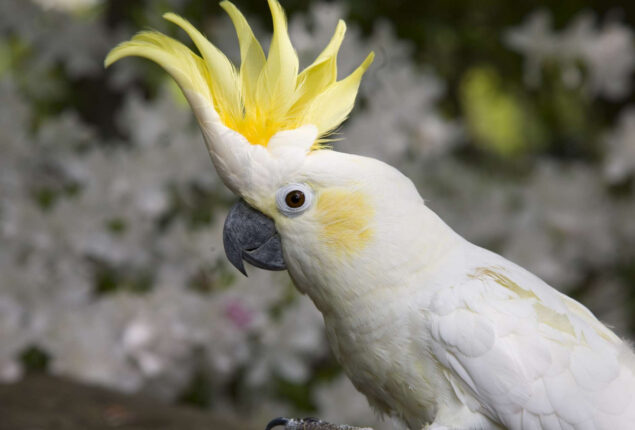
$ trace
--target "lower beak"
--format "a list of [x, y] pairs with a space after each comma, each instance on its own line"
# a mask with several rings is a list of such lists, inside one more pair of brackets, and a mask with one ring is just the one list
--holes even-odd
[[268, 270], [285, 270], [286, 266], [283, 258], [281, 241], [273, 220], [248, 205], [245, 201], [241, 200], [232, 207], [225, 221], [223, 233], [223, 238], [225, 253], [231, 264], [246, 276], [243, 260], [257, 267]]

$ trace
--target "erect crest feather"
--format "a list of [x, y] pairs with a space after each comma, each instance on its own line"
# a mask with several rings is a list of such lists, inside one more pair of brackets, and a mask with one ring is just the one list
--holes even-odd
[[273, 135], [280, 131], [294, 129], [310, 123], [318, 128], [318, 139], [314, 146], [318, 149], [320, 139], [338, 127], [352, 110], [362, 76], [372, 62], [374, 55], [372, 51], [363, 63], [349, 76], [337, 82], [336, 58], [347, 26], [340, 20], [331, 41], [313, 63], [298, 75], [298, 58], [289, 38], [285, 14], [277, 0], [268, 0], [273, 19], [273, 36], [267, 57], [242, 13], [230, 1], [222, 1], [221, 6], [229, 15], [237, 32], [241, 54], [241, 65], [238, 71], [222, 52], [211, 43], [188, 21], [173, 13], [164, 14], [164, 18], [182, 28], [194, 42], [201, 56], [196, 54], [183, 44], [161, 33], [154, 31], [140, 32], [129, 41], [123, 42], [110, 52], [105, 61], [106, 67], [124, 57], [131, 56], [145, 57], [159, 64], [172, 76], [183, 90], [196, 92], [212, 102], [224, 125], [242, 134], [251, 144], [266, 146]]

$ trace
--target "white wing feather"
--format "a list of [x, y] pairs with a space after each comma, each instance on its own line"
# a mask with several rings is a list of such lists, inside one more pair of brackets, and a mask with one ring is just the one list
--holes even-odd
[[468, 254], [461, 257], [463, 266], [469, 266], [468, 275], [451, 287], [439, 288], [430, 301], [428, 322], [433, 341], [432, 352], [442, 365], [449, 369], [448, 376], [459, 397], [472, 396], [483, 415], [512, 429], [635, 430], [635, 359], [629, 347], [593, 316], [585, 307], [558, 292], [527, 271], [497, 255], [476, 247], [470, 247]]

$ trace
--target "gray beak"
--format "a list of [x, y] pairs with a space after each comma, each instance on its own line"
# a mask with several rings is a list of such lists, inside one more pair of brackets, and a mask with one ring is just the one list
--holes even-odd
[[283, 258], [281, 241], [273, 220], [248, 205], [245, 201], [241, 200], [232, 207], [225, 221], [223, 233], [223, 242], [226, 255], [232, 265], [246, 276], [243, 260], [259, 268], [277, 271], [287, 269]]

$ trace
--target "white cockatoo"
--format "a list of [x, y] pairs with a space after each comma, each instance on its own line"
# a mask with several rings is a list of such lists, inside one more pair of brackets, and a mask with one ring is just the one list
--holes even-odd
[[198, 120], [213, 163], [224, 184], [241, 198], [228, 215], [223, 236], [228, 260], [244, 273], [243, 260], [264, 269], [287, 270], [299, 291], [309, 296], [323, 315], [328, 339], [333, 353], [354, 385], [378, 411], [400, 418], [410, 429], [520, 429], [635, 430], [635, 359], [632, 350], [584, 306], [561, 293], [521, 267], [462, 238], [427, 207], [410, 180], [393, 167], [375, 159], [332, 151], [324, 144], [331, 132], [343, 122], [352, 109], [361, 78], [373, 59], [373, 53], [347, 78], [337, 81], [336, 58], [346, 27], [340, 20], [331, 41], [312, 64], [298, 74], [298, 57], [289, 39], [284, 12], [276, 0], [268, 0], [273, 18], [273, 36], [267, 57], [240, 11], [230, 2], [220, 3], [235, 24], [241, 51], [241, 64], [238, 69], [186, 20], [170, 12], [164, 16], [190, 35], [201, 56], [176, 40], [154, 31], [142, 32], [113, 49], [106, 59], [106, 66], [126, 56], [143, 56], [161, 65], [178, 82]]

